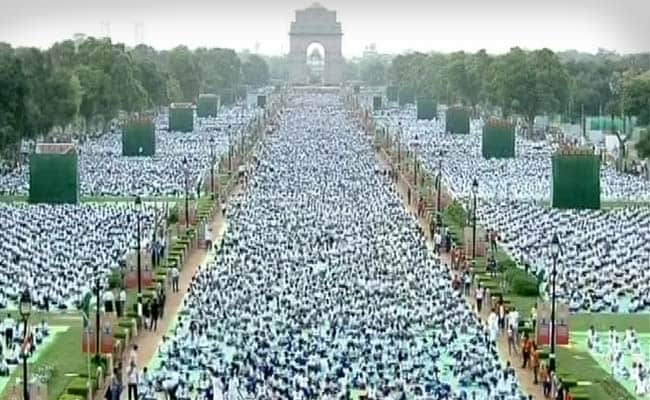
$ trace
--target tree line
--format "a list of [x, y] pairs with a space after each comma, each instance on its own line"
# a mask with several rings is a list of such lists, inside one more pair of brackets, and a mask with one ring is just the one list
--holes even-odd
[[579, 122], [582, 115], [591, 116], [637, 116], [640, 125], [650, 124], [650, 93], [647, 89], [650, 82], [650, 53], [623, 56], [603, 50], [593, 54], [570, 51], [556, 53], [548, 49], [529, 51], [513, 47], [507, 54], [491, 55], [484, 50], [473, 53], [459, 51], [450, 54], [414, 52], [395, 56], [375, 55], [366, 56], [346, 65], [346, 75], [348, 79], [360, 80], [369, 85], [384, 85], [395, 86], [398, 92], [411, 93], [418, 97], [432, 97], [442, 104], [456, 104], [490, 109], [496, 107], [506, 116], [515, 115], [520, 116], [530, 123], [537, 114], [561, 114], [567, 121]]
[[47, 50], [32, 48], [13, 48], [5, 43], [0, 43], [0, 141], [0, 148], [11, 154], [23, 138], [32, 138], [75, 125], [75, 131], [89, 133], [95, 130], [105, 130], [108, 122], [115, 118], [120, 111], [131, 114], [155, 109], [173, 102], [192, 102], [202, 93], [220, 93], [237, 90], [241, 85], [262, 86], [269, 82], [269, 67], [262, 57], [252, 54], [237, 54], [233, 49], [213, 48], [199, 48], [193, 51], [182, 45], [171, 50], [159, 51], [144, 44], [131, 49], [120, 43], [112, 43], [110, 39], [99, 39], [90, 37], [78, 42], [68, 40], [56, 43]]

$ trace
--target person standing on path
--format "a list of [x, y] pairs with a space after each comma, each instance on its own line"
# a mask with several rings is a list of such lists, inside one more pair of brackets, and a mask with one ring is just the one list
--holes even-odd
[[125, 290], [124, 287], [122, 287], [118, 296], [117, 309], [118, 318], [124, 317], [126, 304], [127, 299], [127, 295]]
[[138, 371], [137, 367], [135, 363], [131, 363], [127, 374], [128, 382], [128, 400], [138, 400], [138, 386], [140, 375]]
[[137, 357], [138, 346], [134, 344], [129, 354], [129, 358], [128, 363], [129, 365], [134, 364], [137, 366], [138, 364], [138, 355]]
[[8, 350], [11, 346], [13, 342], [13, 328], [15, 324], [10, 314], [7, 314], [5, 319], [3, 322], [5, 338], [5, 346]]
[[[518, 335], [519, 321], [520, 317], [519, 313], [515, 307], [513, 307], [510, 311], [507, 316], [508, 324], [512, 330], [513, 334], [513, 337], [516, 343], [519, 337]], [[515, 348], [516, 349], [516, 345]]]
[[151, 304], [151, 320], [150, 329], [155, 332], [157, 328], [157, 324], [159, 317], [159, 300], [157, 296], [152, 299]]
[[479, 315], [480, 315], [482, 311], [483, 293], [483, 288], [478, 284], [475, 293], [477, 311]]
[[440, 254], [441, 252], [442, 238], [440, 233], [438, 232], [437, 231], [434, 235], [434, 243], [435, 245], [434, 250], [436, 254]]
[[174, 266], [171, 271], [172, 283], [172, 290], [175, 294], [179, 292], [179, 277], [180, 273], [177, 267], [178, 266]]

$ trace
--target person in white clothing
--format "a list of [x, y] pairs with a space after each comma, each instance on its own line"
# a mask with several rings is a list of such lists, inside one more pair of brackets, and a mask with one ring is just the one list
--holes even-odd
[[135, 363], [130, 363], [129, 368], [127, 372], [128, 388], [128, 400], [138, 400], [138, 385], [140, 381], [140, 375], [138, 371], [137, 367]]
[[482, 307], [484, 291], [480, 284], [478, 284], [476, 290], [475, 289], [476, 308], [479, 315], [482, 311]]

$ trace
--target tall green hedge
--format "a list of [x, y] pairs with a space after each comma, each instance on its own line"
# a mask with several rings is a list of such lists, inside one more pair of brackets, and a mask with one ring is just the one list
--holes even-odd
[[169, 114], [169, 131], [186, 132], [193, 132], [193, 110], [191, 104], [185, 103], [179, 103], [170, 105]]
[[403, 87], [399, 89], [398, 94], [398, 101], [400, 106], [403, 106], [407, 104], [411, 104], [415, 102], [415, 91], [413, 88], [407, 87]]
[[221, 104], [224, 105], [228, 106], [234, 104], [236, 100], [236, 94], [235, 90], [231, 89], [223, 89], [219, 94], [221, 100]]
[[593, 154], [557, 154], [552, 157], [551, 196], [551, 203], [553, 208], [570, 209], [600, 209], [600, 160], [598, 156]]
[[79, 202], [79, 193], [80, 187], [79, 180], [78, 157], [76, 149], [64, 154], [56, 153], [35, 153], [30, 156], [29, 203], [63, 204], [64, 203], [75, 204]]
[[380, 96], [374, 96], [373, 99], [373, 111], [381, 110], [382, 106], [382, 97]]
[[464, 107], [455, 107], [449, 107], [446, 112], [446, 130], [448, 133], [459, 134], [468, 134], [470, 130], [469, 117], [470, 119], [470, 110]]
[[219, 107], [220, 100], [218, 95], [213, 94], [200, 94], [198, 99], [197, 108], [197, 116], [204, 118], [209, 117], [213, 117], [217, 116]]
[[421, 97], [417, 99], [417, 120], [431, 120], [435, 118], [437, 114], [437, 106], [436, 102], [433, 98], [427, 97]]
[[484, 158], [515, 158], [515, 134], [514, 125], [506, 121], [496, 120], [490, 120], [484, 125], [482, 133], [482, 154]]
[[154, 156], [156, 147], [155, 130], [154, 123], [149, 119], [139, 119], [130, 121], [122, 128], [122, 156]]
[[266, 107], [267, 99], [266, 95], [258, 95], [257, 98], [257, 106], [263, 108], [265, 108]]

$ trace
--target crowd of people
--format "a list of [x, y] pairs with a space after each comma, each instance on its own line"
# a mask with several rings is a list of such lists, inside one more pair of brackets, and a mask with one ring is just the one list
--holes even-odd
[[[145, 197], [185, 195], [187, 174], [188, 190], [191, 195], [195, 195], [197, 185], [209, 169], [213, 158], [218, 161], [228, 151], [229, 145], [238, 143], [249, 124], [253, 124], [259, 110], [254, 107], [233, 106], [229, 108], [224, 108], [218, 117], [195, 118], [195, 128], [192, 133], [167, 132], [167, 114], [162, 114], [154, 120], [156, 127], [156, 154], [152, 157], [122, 157], [122, 135], [119, 129], [99, 137], [90, 139], [78, 147], [79, 154], [80, 192], [82, 196], [97, 197], [101, 196], [122, 197], [139, 195]], [[29, 190], [29, 170], [27, 166], [0, 174], [0, 195], [26, 195]]]
[[539, 276], [544, 282], [549, 282], [553, 265], [550, 242], [554, 233], [558, 234], [561, 246], [557, 264], [556, 292], [559, 299], [569, 306], [570, 311], [609, 312], [645, 312], [650, 310], [650, 271], [647, 267], [650, 251], [650, 210], [643, 208], [624, 208], [608, 210], [563, 210], [547, 208], [528, 203], [504, 200], [497, 202], [481, 202], [477, 210], [477, 217], [482, 225], [499, 233], [500, 244], [520, 264]]
[[258, 155], [256, 171], [245, 192], [237, 196], [228, 209], [228, 229], [215, 260], [193, 278], [177, 325], [170, 337], [165, 337], [159, 351], [160, 363], [137, 388], [148, 399], [156, 392], [165, 392], [172, 398], [183, 399], [197, 393], [215, 398], [250, 398], [339, 399], [355, 393], [371, 398], [423, 396], [434, 399], [522, 399], [522, 395], [511, 367], [500, 365], [494, 340], [461, 295], [452, 289], [449, 268], [428, 251], [414, 216], [405, 211], [384, 170], [377, 166], [369, 139], [361, 136], [359, 127], [337, 94], [306, 94], [290, 97], [277, 134], [270, 137]]
[[76, 205], [35, 205], [0, 203], [0, 292], [0, 309], [15, 308], [22, 292], [29, 287], [34, 308], [48, 311], [72, 309], [80, 305], [84, 295], [91, 291], [96, 276], [102, 276], [102, 286], [107, 287], [109, 274], [124, 265], [126, 254], [136, 246], [137, 236], [137, 217], [141, 222], [141, 245], [144, 250], [151, 242], [155, 216], [163, 217], [163, 213], [154, 211], [154, 204], [144, 203], [141, 210], [132, 204], [109, 203]]
[[[445, 186], [453, 193], [461, 197], [468, 197], [471, 192], [471, 185], [475, 178], [479, 184], [478, 193], [480, 197], [488, 199], [506, 198], [527, 201], [549, 200], [551, 192], [551, 155], [557, 146], [547, 141], [529, 141], [517, 135], [515, 149], [516, 159], [484, 159], [481, 152], [482, 130], [484, 122], [480, 119], [471, 119], [470, 124], [470, 135], [457, 135], [445, 134], [444, 114], [433, 120], [416, 120], [414, 108], [407, 107], [402, 109], [393, 109], [385, 111], [382, 117], [387, 120], [392, 136], [396, 138], [399, 134], [403, 152], [409, 150], [417, 152], [427, 170], [436, 173], [441, 164]], [[618, 172], [611, 166], [602, 165], [601, 170], [601, 198], [605, 201], [650, 201], [650, 183], [642, 177]]]
[[644, 396], [650, 394], [650, 354], [643, 348], [643, 344], [634, 328], [630, 327], [622, 334], [616, 331], [614, 327], [610, 327], [607, 332], [599, 332], [591, 325], [587, 335], [587, 346], [590, 352], [597, 358], [606, 359], [611, 368], [611, 373], [616, 377], [623, 380], [631, 381], [634, 386], [634, 391], [637, 396]]
[[25, 353], [29, 357], [35, 354], [38, 349], [50, 334], [50, 329], [48, 324], [44, 319], [39, 323], [32, 324], [27, 328], [28, 335], [25, 339], [25, 330], [23, 322], [15, 319], [8, 313], [0, 322], [0, 334], [5, 339], [0, 342], [0, 378], [10, 376], [12, 367], [18, 366], [22, 362], [22, 358]]

